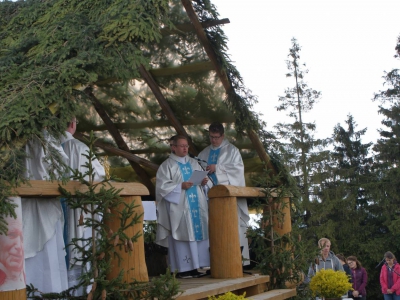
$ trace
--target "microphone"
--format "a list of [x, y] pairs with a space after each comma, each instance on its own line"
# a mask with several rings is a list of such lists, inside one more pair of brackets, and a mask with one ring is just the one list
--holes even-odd
[[385, 258], [381, 259], [383, 260], [374, 268], [378, 268], [381, 264], [385, 262]]
[[[200, 166], [204, 171], [206, 170], [204, 166], [200, 163], [204, 163], [208, 166], [207, 160], [206, 162], [205, 160], [198, 158], [199, 157], [192, 155], [194, 154], [189, 153], [188, 155], [192, 158], [196, 160], [197, 160], [197, 161]], [[212, 183], [214, 187], [215, 185], [215, 183], [210, 175], [211, 174], [207, 174], [207, 176], [210, 180]]]
[[192, 158], [197, 160], [197, 161], [206, 163], [207, 165], [207, 162], [205, 160], [201, 159], [196, 156], [192, 155], [194, 154], [189, 153], [188, 155]]

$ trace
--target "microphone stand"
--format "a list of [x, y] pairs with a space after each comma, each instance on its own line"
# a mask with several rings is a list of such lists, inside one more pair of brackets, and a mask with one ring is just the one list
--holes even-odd
[[381, 259], [383, 260], [374, 268], [378, 268], [381, 264], [385, 262], [385, 258]]
[[[201, 163], [202, 163], [202, 162], [206, 164], [207, 165], [209, 164], [206, 161], [199, 158], [191, 154], [189, 154], [190, 157], [196, 160], [197, 160], [198, 164], [199, 164], [203, 171], [206, 171], [206, 167], [205, 169]], [[212, 183], [214, 187], [215, 185], [215, 183], [209, 174], [207, 174], [207, 176], [210, 180]]]
[[396, 275], [400, 276], [400, 274], [395, 270], [393, 269], [395, 268], [389, 267], [390, 266], [386, 263], [388, 262], [383, 263], [388, 267], [389, 271], [391, 271], [395, 273]]

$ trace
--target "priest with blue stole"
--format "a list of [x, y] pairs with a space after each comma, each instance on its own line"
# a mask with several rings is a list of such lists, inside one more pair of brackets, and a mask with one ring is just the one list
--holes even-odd
[[[61, 145], [69, 160], [68, 165], [72, 170], [76, 170], [84, 174], [88, 171], [87, 165], [89, 161], [88, 156], [90, 148], [87, 145], [73, 137], [77, 129], [78, 121], [74, 116], [71, 121], [67, 123], [67, 127], [65, 132], [61, 139]], [[74, 238], [79, 239], [83, 238], [87, 239], [92, 237], [92, 228], [83, 226], [78, 226], [81, 215], [85, 218], [91, 217], [81, 209], [70, 209], [63, 200], [63, 208], [65, 216], [64, 237], [66, 244], [70, 244]], [[66, 246], [67, 256], [66, 262], [68, 271], [68, 287], [71, 288], [79, 283], [79, 277], [85, 271], [80, 260], [82, 255], [76, 248], [71, 246], [67, 247]], [[93, 181], [101, 181], [105, 179], [105, 170], [97, 158], [91, 161], [91, 163], [93, 170]], [[74, 296], [79, 296], [83, 294], [83, 287], [75, 291]], [[75, 242], [81, 247], [84, 247], [84, 243], [81, 239]], [[89, 181], [90, 177], [86, 174], [85, 180]], [[68, 176], [72, 176], [72, 172], [69, 172]]]
[[201, 186], [206, 184], [208, 180], [206, 176], [199, 185], [194, 185], [189, 179], [195, 170], [203, 171], [196, 160], [188, 157], [188, 139], [184, 136], [175, 136], [172, 143], [172, 147], [173, 153], [170, 154], [169, 158], [160, 165], [156, 175], [156, 183], [157, 225], [156, 243], [168, 248], [168, 262], [172, 272], [178, 271], [177, 277], [183, 278], [190, 277], [197, 277], [202, 274], [196, 270], [199, 268], [210, 266], [208, 226], [208, 205], [206, 197]]
[[[225, 139], [224, 132], [224, 128], [222, 124], [218, 122], [213, 122], [209, 127], [209, 136], [211, 144], [199, 153], [198, 157], [207, 163], [206, 169], [209, 171], [209, 176], [211, 180], [207, 183], [210, 189], [213, 185], [221, 185], [246, 186], [244, 175], [244, 166], [242, 158], [238, 148]], [[244, 259], [243, 265], [250, 265], [249, 256], [248, 240], [246, 234], [248, 223], [250, 219], [248, 210], [247, 201], [245, 198], [238, 198], [237, 201], [240, 246], [242, 247], [242, 256]]]

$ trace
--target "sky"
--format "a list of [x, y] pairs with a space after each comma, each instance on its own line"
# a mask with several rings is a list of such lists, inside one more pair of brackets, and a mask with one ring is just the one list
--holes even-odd
[[257, 96], [259, 103], [254, 107], [254, 111], [263, 114], [262, 119], [267, 122], [267, 130], [271, 131], [276, 123], [293, 121], [285, 113], [276, 111], [279, 97], [283, 95], [286, 88], [294, 86], [294, 78], [286, 78], [287, 69], [286, 62], [291, 44], [291, 40], [294, 36], [302, 48], [299, 61], [306, 64], [309, 73], [304, 77], [310, 88], [321, 92], [322, 96], [312, 111], [303, 116], [306, 122], [316, 122], [317, 128], [315, 136], [320, 139], [332, 136], [334, 126], [339, 123], [346, 129], [345, 119], [351, 113], [358, 125], [357, 130], [367, 128], [367, 133], [362, 139], [363, 143], [374, 142], [379, 138], [378, 128], [384, 128], [381, 124], [383, 117], [378, 114], [378, 101], [373, 102], [374, 93], [384, 90], [384, 72], [400, 67], [400, 61], [394, 58], [397, 39], [400, 35], [400, 0], [348, 0], [344, 1], [308, 0], [210, 0], [216, 6], [220, 19], [229, 17], [230, 23], [221, 27], [228, 38], [228, 54], [243, 78], [245, 86]]

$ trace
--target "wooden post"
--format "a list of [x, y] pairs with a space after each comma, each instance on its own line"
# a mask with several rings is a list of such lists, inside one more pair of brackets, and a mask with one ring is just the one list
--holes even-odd
[[[147, 282], [149, 281], [146, 263], [145, 261], [144, 244], [144, 238], [142, 234], [133, 245], [133, 252], [125, 252], [123, 246], [121, 249], [117, 248], [116, 251], [122, 259], [119, 266], [118, 259], [113, 260], [110, 273], [107, 275], [107, 279], [111, 280], [117, 277], [121, 270], [124, 270], [124, 281], [128, 283], [132, 282], [134, 279], [140, 282]], [[143, 215], [144, 212], [140, 196], [125, 196], [123, 200], [127, 203], [134, 203], [139, 206], [135, 210], [136, 215], [142, 215], [138, 224], [126, 229], [125, 233], [129, 236], [133, 236], [138, 232], [143, 233]], [[120, 225], [119, 214], [112, 210], [112, 212], [116, 217], [106, 222], [115, 233], [119, 229]], [[116, 211], [121, 211], [124, 207], [123, 205], [119, 205]], [[132, 217], [126, 221], [129, 223]]]
[[[145, 262], [143, 234], [137, 242], [133, 244], [134, 249], [131, 253], [127, 253], [126, 261], [122, 262], [120, 266], [118, 264], [114, 265], [109, 276], [114, 276], [111, 274], [118, 274], [121, 269], [128, 271], [124, 278], [128, 282], [132, 282], [135, 280], [143, 282], [148, 281], [147, 268]], [[52, 198], [60, 196], [58, 189], [59, 182], [54, 182], [35, 180], [15, 189], [15, 193], [22, 198], [43, 198], [44, 202], [47, 198]], [[120, 183], [112, 182], [107, 184], [109, 184], [117, 189], [122, 189], [120, 194], [127, 202], [135, 201], [136, 205], [140, 205], [136, 209], [137, 214], [143, 214], [143, 208], [140, 196], [149, 195], [149, 191], [143, 184], [137, 183]], [[26, 300], [26, 292], [25, 288], [21, 290], [9, 291], [0, 291], [0, 300]], [[77, 191], [84, 192], [89, 189], [85, 186], [78, 182], [71, 181], [62, 186], [73, 195]], [[128, 229], [127, 235], [132, 236], [137, 232], [143, 233], [143, 225], [142, 222]], [[28, 199], [22, 199], [22, 203], [30, 200]], [[134, 265], [134, 271], [128, 270]], [[100, 185], [97, 190], [100, 190]]]
[[0, 299], [3, 300], [25, 300], [27, 299], [26, 292], [26, 288], [22, 289], [13, 291], [0, 291]]
[[[254, 198], [266, 196], [261, 188], [247, 187], [241, 187], [225, 185], [216, 185], [208, 192], [209, 202], [209, 224], [210, 248], [211, 276], [215, 278], [236, 278], [243, 277], [242, 268], [242, 260], [240, 252], [240, 245], [238, 228], [237, 205], [237, 198]], [[283, 223], [277, 225], [278, 232], [281, 234], [287, 233], [291, 231], [290, 209], [289, 204], [289, 197], [284, 197], [287, 204], [283, 211], [285, 215]], [[277, 193], [273, 192], [271, 194], [272, 197], [277, 197]]]
[[225, 185], [216, 185], [208, 192], [209, 200], [209, 225], [210, 247], [211, 277], [216, 278], [238, 278], [243, 277], [242, 264], [242, 260], [240, 247], [237, 206], [237, 198], [256, 197], [261, 197], [265, 195], [258, 188], [240, 187]]
[[210, 255], [211, 277], [216, 278], [238, 278], [243, 277], [242, 264], [238, 227], [238, 222], [237, 201], [236, 197], [216, 197], [214, 198], [210, 198], [209, 205], [209, 228], [210, 250]]

